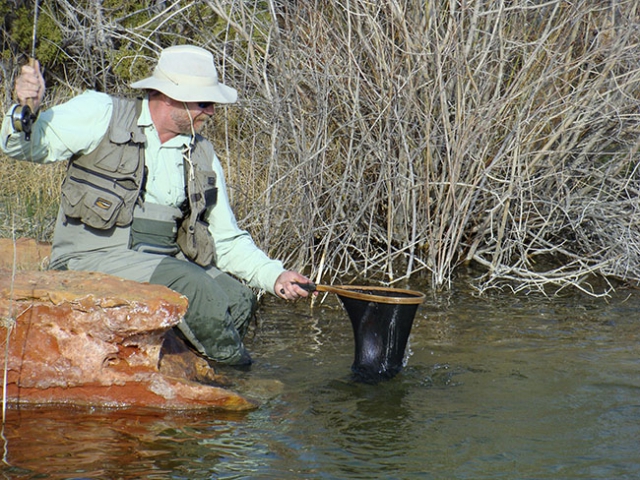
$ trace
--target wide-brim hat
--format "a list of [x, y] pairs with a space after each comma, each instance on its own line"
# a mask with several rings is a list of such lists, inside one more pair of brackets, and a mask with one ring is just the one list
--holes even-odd
[[150, 89], [159, 91], [175, 100], [185, 102], [210, 102], [226, 104], [237, 102], [237, 91], [219, 82], [213, 56], [208, 50], [192, 45], [180, 45], [166, 48], [161, 53], [157, 64], [151, 76], [131, 84], [131, 88]]

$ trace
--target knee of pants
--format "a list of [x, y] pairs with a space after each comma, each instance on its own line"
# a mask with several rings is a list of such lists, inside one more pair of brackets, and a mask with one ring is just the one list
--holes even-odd
[[220, 320], [230, 315], [236, 328], [243, 334], [257, 307], [257, 299], [252, 290], [241, 282], [227, 274], [222, 273], [212, 277], [207, 271], [192, 263], [174, 258], [168, 257], [159, 264], [150, 279], [150, 283], [162, 284], [186, 296], [189, 301], [189, 308], [186, 319], [196, 317], [207, 317]]
[[220, 290], [224, 291], [226, 296], [229, 313], [236, 327], [240, 330], [245, 330], [257, 308], [257, 298], [252, 289], [228, 274], [223, 274], [215, 277], [214, 282], [219, 286]]

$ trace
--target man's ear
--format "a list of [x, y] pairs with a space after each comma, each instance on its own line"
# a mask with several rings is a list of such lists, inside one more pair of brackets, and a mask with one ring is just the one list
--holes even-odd
[[174, 106], [179, 103], [183, 103], [182, 102], [178, 102], [163, 93], [159, 92], [159, 93], [161, 97], [160, 97], [164, 104], [165, 104], [168, 106]]

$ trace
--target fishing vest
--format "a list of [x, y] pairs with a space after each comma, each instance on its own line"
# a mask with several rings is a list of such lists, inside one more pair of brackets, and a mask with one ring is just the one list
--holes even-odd
[[[129, 227], [133, 223], [136, 206], [143, 206], [145, 175], [145, 150], [146, 136], [138, 123], [143, 101], [113, 97], [113, 111], [107, 132], [97, 147], [88, 154], [75, 156], [70, 161], [61, 189], [61, 209], [65, 217], [75, 219], [94, 229], [109, 230], [115, 227]], [[217, 199], [216, 174], [210, 168], [211, 160], [203, 146], [204, 138], [197, 134], [195, 140], [183, 154], [185, 169], [185, 203], [182, 209], [183, 217], [175, 239], [176, 243], [187, 257], [202, 266], [212, 265], [215, 260], [213, 242], [203, 215], [204, 211], [215, 204]]]

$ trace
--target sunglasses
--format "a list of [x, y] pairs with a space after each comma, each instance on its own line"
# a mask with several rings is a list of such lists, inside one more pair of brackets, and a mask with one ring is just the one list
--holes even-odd
[[207, 109], [213, 105], [213, 102], [198, 102], [197, 105], [199, 108], [204, 110]]

